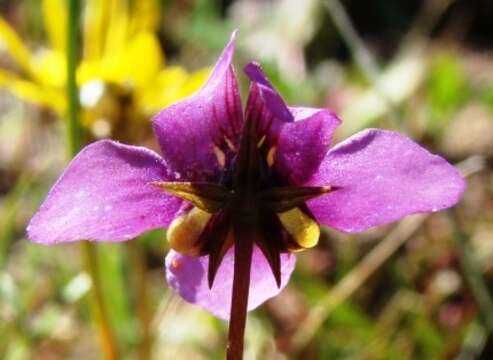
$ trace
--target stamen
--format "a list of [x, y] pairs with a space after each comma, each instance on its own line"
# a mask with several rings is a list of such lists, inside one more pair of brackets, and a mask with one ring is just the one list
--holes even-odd
[[199, 239], [208, 222], [212, 215], [194, 206], [189, 212], [174, 219], [167, 231], [167, 239], [172, 249], [184, 255], [195, 256], [199, 255], [201, 249], [201, 245]]
[[266, 135], [263, 135], [257, 145], [257, 148], [261, 148], [264, 143], [266, 139]]
[[236, 151], [236, 148], [232, 142], [228, 137], [224, 136], [224, 139], [226, 143], [230, 150], [235, 151]]
[[213, 146], [213, 151], [221, 168], [224, 168], [226, 162], [226, 158], [225, 154], [219, 147], [215, 146]]
[[317, 244], [320, 236], [320, 227], [315, 221], [298, 208], [295, 208], [277, 215], [286, 230], [294, 239], [298, 245], [305, 249], [313, 247]]
[[269, 149], [269, 150], [267, 154], [267, 163], [269, 167], [272, 167], [274, 163], [277, 147], [273, 146]]

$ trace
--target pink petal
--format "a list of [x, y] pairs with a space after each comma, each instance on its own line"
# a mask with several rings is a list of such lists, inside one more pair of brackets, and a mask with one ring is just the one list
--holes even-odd
[[167, 226], [180, 206], [181, 201], [168, 195], [150, 182], [169, 179], [166, 165], [158, 155], [145, 148], [125, 145], [107, 140], [102, 140], [85, 147], [72, 161], [50, 191], [41, 207], [32, 219], [27, 229], [29, 238], [35, 242], [49, 244], [79, 240], [118, 241], [128, 240], [150, 229]]
[[233, 34], [230, 41], [222, 52], [208, 81], [199, 91], [190, 97], [166, 108], [153, 118], [153, 127], [155, 132], [165, 160], [169, 167], [179, 175], [182, 180], [193, 181], [213, 181], [217, 180], [224, 164], [229, 165], [239, 145], [239, 139], [243, 124], [243, 117], [239, 92], [234, 70], [231, 64], [234, 52], [234, 44], [235, 34]]
[[275, 160], [275, 165], [278, 170], [296, 184], [300, 184], [306, 181], [318, 168], [328, 150], [335, 129], [340, 125], [341, 121], [333, 112], [327, 109], [303, 108], [291, 108], [295, 121], [284, 125], [281, 130], [279, 136]]
[[341, 122], [334, 113], [327, 109], [303, 108], [288, 108], [279, 94], [275, 90], [258, 64], [250, 63], [244, 68], [245, 72], [252, 82], [248, 99], [246, 113], [248, 117], [259, 121], [258, 129], [261, 135], [265, 135], [270, 146], [277, 146], [275, 162], [277, 169], [294, 183], [301, 183], [305, 181], [316, 171], [328, 150], [335, 129]]
[[[259, 112], [264, 111], [275, 117], [277, 121], [284, 122], [284, 123], [293, 121], [293, 116], [284, 102], [284, 101], [274, 88], [263, 72], [259, 64], [252, 62], [245, 66], [244, 71], [252, 82], [251, 86], [249, 99], [247, 105], [247, 113], [249, 112], [248, 105], [255, 106]], [[259, 97], [258, 101], [251, 101], [253, 97], [257, 97], [257, 93]], [[268, 115], [264, 113], [264, 118], [268, 117]]]
[[[171, 250], [166, 257], [166, 277], [169, 284], [185, 301], [200, 306], [220, 318], [229, 320], [233, 277], [234, 257], [234, 250], [232, 247], [225, 256], [217, 273], [212, 290], [209, 289], [207, 279], [208, 257], [188, 257]], [[291, 254], [281, 254], [281, 288], [277, 287], [274, 277], [268, 264], [260, 250], [255, 246], [253, 252], [252, 265], [248, 311], [253, 310], [268, 299], [278, 294], [287, 284], [295, 265], [295, 256]]]
[[329, 151], [316, 174], [308, 181], [307, 185], [328, 185], [342, 187], [339, 190], [309, 202], [309, 207], [319, 222], [342, 231], [351, 232], [363, 231], [371, 227], [391, 222], [413, 213], [433, 212], [453, 206], [458, 202], [465, 187], [465, 182], [457, 170], [445, 160], [439, 156], [432, 154], [405, 136], [395, 132], [370, 129], [353, 136]]

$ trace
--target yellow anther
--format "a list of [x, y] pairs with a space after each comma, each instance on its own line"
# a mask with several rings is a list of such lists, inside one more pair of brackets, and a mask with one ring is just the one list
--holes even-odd
[[277, 148], [274, 146], [270, 148], [267, 155], [267, 162], [269, 167], [271, 167], [274, 163], [274, 159], [276, 152]]
[[225, 154], [219, 147], [215, 146], [213, 146], [213, 150], [219, 164], [222, 168], [224, 168], [226, 159]]
[[259, 141], [257, 145], [257, 148], [261, 148], [266, 139], [266, 137], [264, 134]]
[[225, 135], [224, 139], [227, 145], [230, 149], [230, 150], [235, 151], [236, 151], [236, 149], [234, 145], [231, 140], [227, 137]]
[[200, 248], [200, 244], [198, 244], [198, 240], [209, 220], [212, 215], [194, 206], [191, 211], [176, 218], [170, 225], [167, 231], [167, 238], [172, 249], [184, 255], [195, 256], [199, 254]]
[[304, 248], [311, 248], [317, 244], [320, 236], [320, 229], [318, 224], [312, 219], [298, 208], [292, 208], [294, 209], [277, 214], [284, 227], [300, 247]]

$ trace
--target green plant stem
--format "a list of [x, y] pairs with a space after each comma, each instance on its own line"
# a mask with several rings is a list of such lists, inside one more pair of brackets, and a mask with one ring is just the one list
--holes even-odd
[[147, 271], [147, 267], [143, 244], [136, 239], [127, 243], [127, 248], [132, 265], [133, 273], [133, 279], [134, 287], [136, 290], [135, 305], [139, 323], [139, 347], [138, 351], [140, 360], [146, 360], [150, 359], [151, 353], [152, 338], [150, 329], [151, 317], [148, 304]]
[[79, 24], [80, 0], [68, 0], [68, 10], [67, 49], [67, 83], [66, 87], [67, 103], [67, 114], [66, 125], [67, 145], [68, 155], [70, 159], [77, 154], [81, 147], [82, 131], [80, 124], [79, 114], [80, 108], [76, 78], [76, 71], [79, 59], [80, 51], [80, 35]]
[[481, 319], [489, 334], [493, 334], [493, 303], [492, 299], [482, 275], [481, 271], [478, 266], [478, 263], [471, 248], [468, 243], [469, 241], [469, 237], [460, 227], [458, 218], [453, 210], [450, 212], [453, 214], [451, 218], [454, 225], [454, 241], [459, 259], [464, 275], [477, 302], [481, 315]]
[[[82, 130], [80, 125], [79, 114], [80, 107], [76, 79], [76, 71], [79, 59], [80, 39], [79, 19], [80, 9], [80, 0], [68, 0], [67, 45], [67, 82], [66, 86], [67, 104], [66, 135], [68, 157], [72, 158], [80, 149], [82, 141]], [[97, 250], [95, 246], [88, 242], [81, 242], [81, 251], [86, 269], [92, 281], [91, 298], [91, 312], [98, 328], [98, 332], [104, 358], [108, 360], [113, 360], [118, 358], [117, 349], [113, 333], [104, 304], [98, 266], [97, 255]]]
[[96, 323], [98, 335], [104, 360], [114, 360], [118, 359], [118, 352], [113, 332], [105, 305], [104, 300], [99, 271], [97, 249], [91, 242], [83, 241], [80, 245], [80, 249], [83, 257], [86, 270], [91, 278], [92, 284], [90, 296], [91, 296], [91, 314]]
[[7, 252], [10, 245], [14, 238], [13, 235], [15, 223], [19, 210], [22, 209], [24, 198], [29, 190], [32, 186], [35, 177], [28, 171], [24, 171], [17, 180], [15, 185], [3, 199], [3, 204], [0, 220], [0, 269], [4, 268], [7, 257]]

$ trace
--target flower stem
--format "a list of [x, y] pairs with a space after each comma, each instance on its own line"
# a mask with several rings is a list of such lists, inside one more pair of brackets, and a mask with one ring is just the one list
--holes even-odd
[[67, 52], [67, 82], [66, 86], [67, 106], [66, 132], [67, 140], [67, 149], [69, 158], [74, 157], [81, 148], [82, 131], [79, 119], [79, 114], [80, 106], [78, 96], [78, 92], [76, 80], [76, 70], [79, 59], [79, 47], [80, 37], [79, 24], [80, 0], [68, 0], [68, 7]]
[[[67, 106], [66, 132], [67, 148], [67, 154], [70, 159], [79, 151], [82, 141], [82, 131], [79, 119], [79, 112], [80, 108], [76, 78], [76, 71], [79, 59], [80, 39], [79, 17], [80, 11], [80, 0], [68, 0], [68, 7], [67, 38], [67, 82], [66, 86]], [[104, 304], [98, 266], [96, 248], [93, 244], [86, 242], [81, 242], [81, 253], [84, 258], [86, 270], [90, 276], [92, 281], [91, 304], [92, 306], [91, 311], [98, 327], [103, 354], [105, 359], [110, 360], [118, 359], [116, 344]]]
[[233, 286], [230, 319], [228, 339], [227, 360], [239, 360], [243, 359], [244, 338], [250, 282], [250, 276], [253, 245], [253, 237], [252, 228], [250, 224], [237, 219], [234, 223], [235, 246], [234, 251], [234, 269]]

